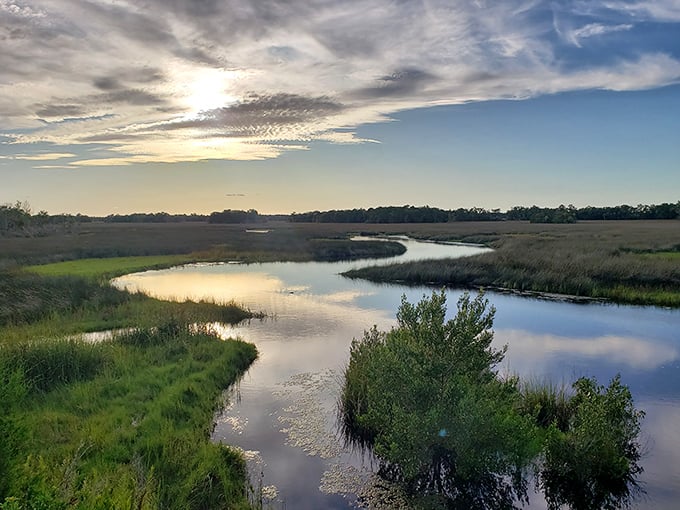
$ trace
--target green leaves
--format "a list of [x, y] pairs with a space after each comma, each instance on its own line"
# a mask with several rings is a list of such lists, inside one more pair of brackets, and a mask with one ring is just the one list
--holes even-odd
[[575, 510], [616, 509], [629, 502], [640, 490], [635, 477], [643, 471], [638, 462], [641, 457], [640, 446], [637, 439], [640, 431], [640, 423], [645, 414], [635, 409], [629, 389], [620, 383], [620, 376], [616, 376], [607, 388], [598, 385], [594, 379], [582, 378], [574, 383], [575, 394], [572, 400], [573, 416], [567, 433], [561, 433], [553, 428], [548, 435], [545, 450], [545, 464], [540, 474], [540, 484], [544, 491], [550, 508], [555, 510], [565, 503]]
[[518, 378], [498, 378], [495, 368], [503, 360], [506, 349], [492, 348], [494, 310], [481, 293], [473, 299], [466, 293], [459, 299], [456, 316], [446, 321], [446, 298], [443, 290], [412, 305], [404, 297], [397, 314], [397, 326], [387, 333], [373, 328], [361, 339], [353, 341], [339, 405], [343, 430], [348, 441], [363, 449], [369, 449], [380, 459], [380, 474], [402, 485], [410, 495], [440, 502], [446, 508], [510, 509], [528, 499], [529, 472], [533, 470], [552, 510], [567, 505], [574, 510], [614, 509], [631, 500], [638, 488], [636, 477], [642, 470], [639, 465], [640, 449], [637, 439], [643, 414], [635, 409], [630, 392], [616, 377], [607, 388], [598, 386], [594, 379], [579, 379], [574, 385], [574, 396], [547, 384], [519, 385]]
[[363, 340], [353, 342], [340, 404], [346, 437], [360, 446], [371, 448], [382, 462], [382, 472], [402, 483], [414, 494], [438, 494], [453, 502], [478, 508], [514, 508], [514, 500], [526, 498], [526, 480], [518, 474], [526, 468], [535, 452], [526, 452], [527, 436], [534, 429], [529, 419], [517, 413], [514, 403], [519, 396], [514, 380], [499, 380], [493, 368], [503, 359], [505, 351], [491, 348], [494, 310], [481, 293], [473, 300], [467, 293], [458, 301], [458, 312], [453, 319], [446, 321], [446, 296], [442, 290], [414, 305], [403, 299], [397, 315], [398, 326], [386, 334], [373, 329], [365, 333]]

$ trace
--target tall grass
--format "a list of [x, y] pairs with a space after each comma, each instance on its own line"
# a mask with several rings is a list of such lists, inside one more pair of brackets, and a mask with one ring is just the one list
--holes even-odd
[[223, 401], [220, 397], [225, 388], [234, 383], [257, 354], [252, 345], [234, 341], [225, 342], [186, 324], [171, 322], [157, 327], [124, 334], [114, 341], [92, 344], [72, 340], [0, 347], [0, 372], [4, 412], [0, 418], [0, 431], [3, 435], [0, 469], [0, 508], [30, 509], [35, 508], [248, 508], [245, 465], [241, 456], [230, 448], [210, 443], [213, 416]]
[[674, 243], [680, 235], [680, 231], [665, 238], [656, 238], [653, 232], [648, 234], [622, 229], [615, 235], [596, 230], [592, 232], [576, 230], [564, 233], [554, 232], [550, 234], [510, 236], [496, 243], [496, 251], [465, 258], [423, 261], [354, 270], [344, 274], [350, 277], [365, 278], [375, 281], [495, 288], [610, 299], [618, 302], [670, 306], [680, 306], [680, 266], [674, 257], [651, 257], [639, 252], [646, 250], [663, 250]]
[[55, 339], [14, 344], [3, 347], [0, 356], [4, 365], [20, 372], [28, 389], [32, 391], [45, 392], [49, 391], [60, 385], [91, 378], [100, 371], [110, 358], [105, 351], [98, 345], [85, 343], [74, 339]]
[[574, 406], [572, 401], [573, 391], [564, 384], [558, 384], [548, 380], [528, 379], [530, 380], [520, 380], [519, 385], [520, 397], [519, 412], [531, 417], [538, 426], [545, 429], [552, 425], [556, 426], [559, 431], [566, 432], [569, 428], [570, 422], [574, 413]]
[[0, 344], [22, 342], [26, 340], [72, 334], [85, 331], [155, 325], [173, 318], [178, 321], [217, 322], [234, 323], [257, 315], [233, 303], [220, 304], [205, 302], [168, 302], [155, 299], [139, 294], [132, 294], [113, 288], [105, 282], [99, 282], [95, 279], [72, 276], [44, 276], [22, 272], [0, 273]]
[[[184, 223], [118, 224], [93, 222], [74, 226], [72, 232], [54, 232], [44, 237], [20, 238], [5, 238], [0, 256], [0, 269], [32, 264], [42, 264], [81, 259], [93, 259], [143, 257], [152, 256], [164, 264], [167, 256], [179, 255], [182, 261], [196, 261], [239, 260], [247, 262], [282, 261], [336, 260], [396, 255], [402, 248], [396, 243], [358, 243], [348, 240], [348, 234], [359, 231], [358, 225], [311, 225], [282, 222], [255, 225], [259, 229], [266, 229], [268, 233], [247, 233], [248, 225], [235, 225], [199, 223]], [[363, 230], [383, 231], [373, 226], [365, 226]], [[119, 264], [128, 264], [121, 260]]]

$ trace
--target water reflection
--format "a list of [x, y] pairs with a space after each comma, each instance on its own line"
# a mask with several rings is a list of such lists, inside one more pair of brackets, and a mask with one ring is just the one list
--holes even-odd
[[[523, 330], [496, 330], [495, 340], [497, 344], [508, 343], [511, 347], [510, 357], [513, 369], [521, 373], [535, 372], [536, 363], [546, 364], [562, 357], [583, 357], [619, 367], [623, 365], [640, 370], [650, 370], [679, 358], [679, 352], [677, 347], [661, 344], [647, 339], [609, 335], [586, 338], [577, 338], [546, 334], [536, 334]], [[524, 360], [530, 360], [530, 364], [523, 363]]]
[[[348, 358], [350, 341], [374, 325], [387, 330], [392, 324], [402, 293], [412, 302], [417, 302], [428, 289], [374, 284], [342, 278], [339, 273], [372, 261], [337, 263], [280, 263], [245, 265], [222, 264], [191, 266], [124, 276], [113, 281], [118, 287], [147, 293], [162, 299], [207, 299], [220, 302], [233, 300], [255, 310], [269, 313], [268, 319], [232, 327], [220, 326], [221, 335], [240, 337], [257, 345], [260, 355], [240, 385], [240, 399], [218, 419], [213, 438], [261, 453], [264, 486], [275, 485], [287, 508], [350, 508], [361, 483], [370, 479], [370, 465], [365, 465], [359, 456], [343, 450], [340, 443], [328, 447], [335, 434], [335, 401], [338, 385], [334, 383]], [[650, 308], [560, 303], [489, 293], [490, 300], [496, 307], [496, 344], [509, 344], [505, 370], [525, 376], [547, 376], [556, 381], [570, 383], [580, 375], [595, 376], [604, 385], [618, 372], [648, 413], [643, 432], [649, 439], [649, 454], [643, 461], [649, 497], [655, 508], [672, 509], [680, 498], [680, 479], [675, 466], [680, 465], [680, 441], [672, 426], [680, 421], [680, 312]], [[471, 255], [485, 249], [405, 241], [409, 251], [395, 260]], [[540, 495], [532, 495], [530, 509], [546, 508]], [[447, 293], [450, 311], [462, 292], [453, 290]], [[298, 441], [305, 435], [319, 443], [315, 449]], [[321, 457], [320, 451], [333, 452], [332, 458]], [[341, 484], [338, 473], [346, 474]], [[643, 501], [639, 508], [651, 506]]]

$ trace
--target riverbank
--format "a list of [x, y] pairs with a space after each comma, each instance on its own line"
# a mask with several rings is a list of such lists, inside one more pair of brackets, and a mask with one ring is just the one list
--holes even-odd
[[[165, 267], [182, 263], [207, 261], [211, 262], [236, 260], [244, 263], [282, 261], [333, 261], [394, 256], [403, 253], [403, 247], [394, 241], [390, 243], [367, 241], [360, 243], [351, 241], [348, 234], [358, 232], [356, 225], [312, 225], [278, 222], [250, 225], [231, 225], [200, 223], [169, 223], [115, 224], [94, 222], [73, 225], [68, 231], [54, 232], [41, 237], [3, 237], [0, 255], [0, 269], [21, 266], [85, 259], [157, 256]], [[376, 229], [370, 233], [381, 232]]]
[[[377, 282], [473, 288], [487, 288], [504, 289], [532, 295], [555, 294], [577, 298], [603, 299], [618, 303], [675, 307], [680, 307], [680, 222], [620, 222], [546, 226], [540, 231], [519, 228], [515, 231], [498, 231], [495, 238], [487, 240], [486, 244], [493, 247], [495, 251], [466, 258], [445, 260], [413, 262], [353, 270], [343, 274], [349, 278], [362, 278]], [[435, 239], [453, 240], [457, 236], [440, 236]]]
[[[224, 341], [199, 324], [217, 322], [234, 324], [259, 315], [232, 303], [168, 302], [121, 291], [108, 285], [108, 277], [123, 270], [142, 269], [173, 261], [152, 259], [108, 261], [104, 259], [67, 266], [42, 266], [44, 275], [22, 270], [6, 271], [0, 276], [0, 401], [3, 407], [0, 420], [0, 509], [17, 510], [36, 508], [177, 508], [250, 508], [247, 475], [242, 454], [229, 447], [214, 444], [209, 440], [215, 414], [224, 403], [222, 393], [236, 383], [258, 354], [253, 345], [234, 340]], [[77, 337], [78, 333], [134, 326], [134, 330], [115, 334], [112, 339], [93, 344]]]
[[226, 388], [235, 383], [256, 357], [255, 346], [235, 341], [222, 342], [207, 330], [197, 330], [175, 321], [119, 335], [112, 340], [94, 344], [76, 340], [46, 340], [0, 347], [0, 394], [3, 405], [0, 428], [3, 440], [0, 446], [0, 508], [7, 510], [42, 508], [135, 508], [142, 509], [165, 508], [249, 508], [245, 463], [239, 451], [209, 441], [213, 418], [222, 404], [221, 395]]

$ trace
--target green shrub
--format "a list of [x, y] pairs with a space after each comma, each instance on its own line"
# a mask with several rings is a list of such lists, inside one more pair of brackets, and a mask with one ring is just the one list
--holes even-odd
[[519, 395], [515, 379], [501, 380], [496, 377], [495, 367], [503, 358], [505, 349], [495, 350], [491, 347], [494, 310], [482, 296], [472, 299], [466, 294], [459, 300], [457, 316], [446, 322], [445, 294], [441, 292], [413, 306], [403, 298], [397, 317], [398, 326], [385, 334], [374, 329], [366, 333], [363, 340], [353, 342], [346, 374], [346, 381], [340, 403], [344, 429], [350, 440], [362, 446], [369, 446], [381, 462], [380, 472], [403, 485], [411, 494], [438, 495], [455, 506], [480, 508], [513, 508], [515, 500], [526, 500], [527, 482], [524, 474], [538, 447], [532, 440], [534, 424], [516, 411]]
[[364, 333], [363, 340], [353, 340], [339, 404], [341, 426], [348, 442], [373, 453], [379, 461], [379, 474], [401, 485], [407, 493], [429, 508], [511, 509], [528, 500], [528, 479], [532, 471], [552, 510], [568, 505], [574, 510], [613, 509], [631, 501], [640, 489], [636, 477], [641, 473], [638, 437], [643, 413], [635, 409], [630, 392], [616, 377], [607, 389], [598, 386], [593, 379], [579, 379], [574, 385], [574, 395], [550, 383], [520, 383], [517, 378], [500, 378], [495, 369], [506, 351], [491, 348], [494, 309], [480, 293], [474, 300], [466, 293], [458, 301], [458, 311], [453, 319], [446, 321], [445, 295], [441, 291], [413, 306], [403, 298], [397, 316], [398, 325], [387, 333], [374, 328]]
[[640, 431], [640, 422], [645, 413], [635, 409], [630, 391], [622, 384], [618, 375], [607, 388], [598, 385], [594, 379], [582, 378], [574, 383], [575, 395], [572, 400], [573, 416], [569, 429], [566, 433], [553, 428], [549, 431], [545, 451], [545, 463], [540, 473], [540, 485], [544, 490], [550, 509], [557, 509], [566, 504], [574, 510], [615, 510], [628, 503], [642, 490], [635, 477], [643, 471], [638, 463], [641, 457], [641, 449], [637, 439]]

